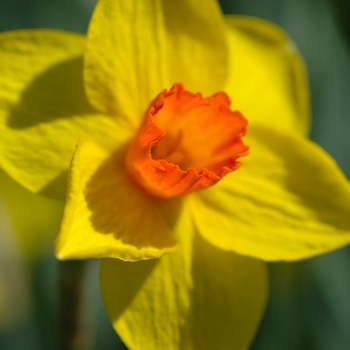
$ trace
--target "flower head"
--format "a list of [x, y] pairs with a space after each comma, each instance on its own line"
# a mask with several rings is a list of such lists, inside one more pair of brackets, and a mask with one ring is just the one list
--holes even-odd
[[[238, 17], [223, 17], [215, 1], [139, 1], [99, 0], [93, 15], [86, 40], [78, 35], [52, 31], [29, 31], [3, 34], [0, 39], [0, 50], [3, 64], [0, 68], [1, 153], [0, 162], [8, 173], [31, 190], [52, 195], [61, 195], [66, 172], [70, 162], [66, 205], [60, 233], [56, 242], [57, 255], [63, 259], [104, 257], [101, 264], [101, 294], [114, 326], [130, 348], [179, 349], [227, 348], [241, 349], [249, 345], [264, 308], [267, 291], [266, 270], [263, 261], [292, 260], [313, 256], [348, 243], [350, 239], [350, 189], [347, 181], [330, 157], [305, 137], [308, 127], [308, 99], [302, 62], [287, 37], [276, 27], [260, 20]], [[243, 140], [249, 147], [249, 154], [240, 170], [238, 158], [248, 153], [241, 139], [246, 130], [246, 118], [249, 122], [249, 131]], [[72, 161], [71, 156], [78, 141]]]

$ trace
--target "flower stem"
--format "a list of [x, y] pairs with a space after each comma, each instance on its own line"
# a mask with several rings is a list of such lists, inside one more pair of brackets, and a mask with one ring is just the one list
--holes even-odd
[[59, 338], [58, 342], [59, 346], [59, 350], [82, 350], [86, 349], [86, 340], [84, 339], [80, 316], [81, 306], [81, 298], [84, 273], [86, 265], [86, 261], [67, 261], [63, 262], [60, 262], [60, 307], [59, 314], [60, 312], [59, 327]]

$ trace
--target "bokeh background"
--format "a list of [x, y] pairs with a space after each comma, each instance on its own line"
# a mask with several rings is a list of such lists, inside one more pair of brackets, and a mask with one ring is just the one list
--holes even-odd
[[[58, 263], [52, 255], [52, 244], [54, 236], [57, 232], [62, 209], [61, 203], [37, 197], [18, 186], [4, 174], [0, 172], [0, 350], [46, 350], [55, 349], [55, 330], [57, 326], [58, 306]], [[278, 24], [288, 32], [304, 57], [308, 69], [311, 92], [313, 120], [311, 138], [329, 152], [336, 160], [349, 178], [350, 171], [350, 1], [344, 0], [220, 0], [225, 13], [241, 14], [263, 18]], [[270, 264], [271, 294], [266, 313], [251, 350], [350, 350], [350, 249], [348, 247], [319, 257], [295, 263], [280, 263]], [[85, 33], [95, 0], [0, 0], [0, 31], [28, 28], [57, 28]], [[96, 350], [125, 349], [109, 323], [101, 302], [98, 289], [98, 261], [91, 261], [84, 282], [84, 318], [92, 349]], [[51, 232], [51, 239], [47, 239], [47, 232]]]

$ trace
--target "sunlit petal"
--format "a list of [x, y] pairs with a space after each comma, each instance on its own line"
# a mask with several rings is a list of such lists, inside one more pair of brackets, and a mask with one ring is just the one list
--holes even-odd
[[87, 94], [91, 103], [102, 112], [121, 117], [130, 122], [133, 126], [138, 127], [140, 121], [151, 100], [165, 87], [170, 87], [175, 81], [181, 81], [191, 90], [212, 94], [221, 88], [227, 76], [227, 55], [224, 22], [216, 1], [182, 0], [173, 1], [165, 0], [125, 0], [100, 0], [97, 4], [89, 26], [85, 62], [85, 78]]
[[269, 22], [260, 19], [236, 16], [225, 16], [228, 30], [228, 39], [230, 51], [230, 61], [229, 78], [225, 90], [232, 99], [232, 106], [237, 109], [253, 124], [257, 122], [304, 134], [308, 131], [310, 121], [308, 87], [304, 65], [295, 45], [287, 35], [277, 26]]
[[128, 348], [133, 349], [167, 349], [171, 350], [186, 349], [227, 349], [238, 350], [249, 345], [259, 323], [266, 302], [267, 286], [267, 276], [264, 262], [240, 256], [232, 252], [225, 252], [212, 246], [194, 232], [190, 221], [182, 222], [177, 228], [182, 231], [179, 251], [156, 260], [134, 263], [128, 263], [112, 259], [101, 260], [100, 281], [101, 293], [106, 309], [113, 324]]
[[128, 179], [123, 170], [123, 158], [117, 153], [111, 155], [94, 143], [83, 143], [78, 146], [73, 159], [70, 171], [66, 206], [62, 223], [61, 231], [56, 241], [56, 253], [59, 259], [79, 259], [105, 257], [112, 257], [131, 261], [158, 257], [165, 253], [174, 250], [176, 243], [171, 231], [155, 199], [146, 195]]
[[[94, 140], [110, 150], [115, 149], [121, 130], [111, 118], [97, 114], [87, 101], [84, 92], [82, 78], [82, 57], [85, 41], [82, 35], [56, 31], [31, 30], [6, 33], [0, 35], [0, 130], [1, 137], [0, 152], [0, 165], [9, 175], [31, 191], [38, 192], [55, 197], [64, 197], [66, 182], [66, 171], [68, 167], [78, 139], [82, 137]], [[123, 130], [123, 138], [128, 135], [128, 130]]]
[[350, 184], [331, 158], [315, 144], [295, 135], [264, 126], [251, 127], [247, 142], [250, 146], [250, 153], [240, 170], [228, 176], [215, 187], [192, 195], [189, 199], [192, 203], [192, 212], [200, 231], [206, 239], [221, 249], [228, 250], [269, 261], [301, 259], [323, 253], [344, 245], [350, 241]]

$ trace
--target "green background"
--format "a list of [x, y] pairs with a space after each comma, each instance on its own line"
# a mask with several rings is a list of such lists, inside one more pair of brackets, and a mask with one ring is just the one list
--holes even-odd
[[[332, 155], [346, 174], [350, 177], [350, 53], [348, 44], [350, 32], [350, 7], [346, 1], [316, 0], [221, 0], [222, 8], [226, 13], [241, 14], [264, 18], [278, 24], [288, 32], [304, 57], [308, 68], [312, 102], [313, 122], [311, 137]], [[350, 346], [350, 251], [348, 247], [335, 252], [302, 262], [270, 264], [271, 278], [271, 295], [266, 314], [252, 348], [254, 350], [348, 350]], [[57, 289], [58, 263], [48, 253], [30, 266], [30, 285], [33, 311], [25, 322], [10, 330], [0, 330], [0, 350], [45, 350], [55, 349], [55, 328], [57, 324], [58, 293]], [[85, 33], [95, 0], [0, 0], [0, 31], [24, 28], [58, 28]], [[124, 349], [108, 320], [99, 297], [98, 286], [98, 262], [92, 261], [89, 266], [86, 282], [86, 318], [90, 320], [91, 338], [91, 349]]]

